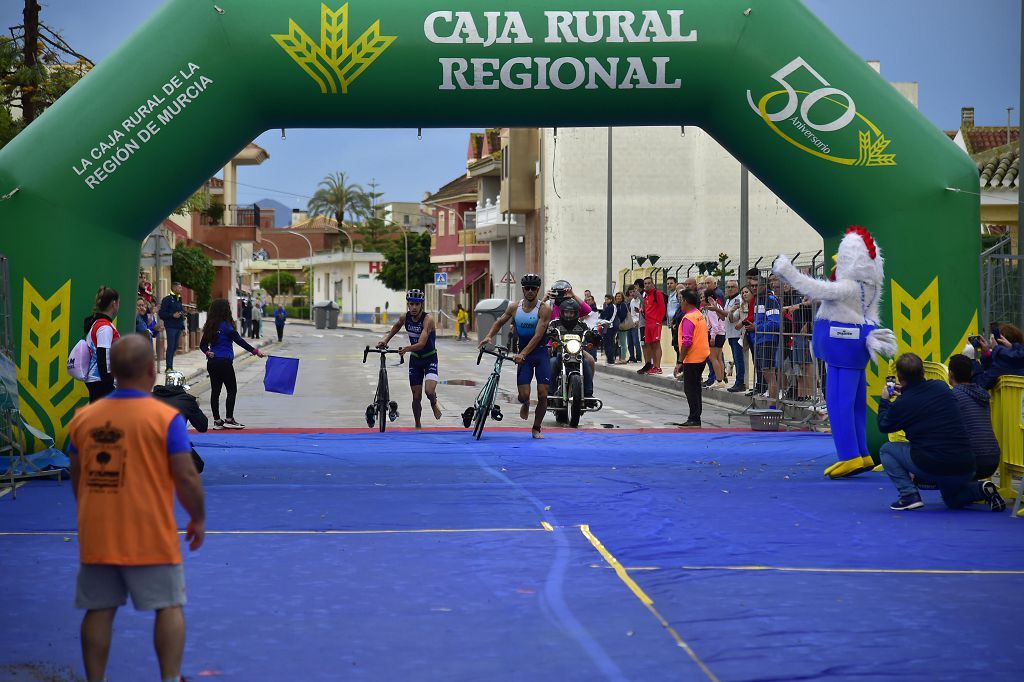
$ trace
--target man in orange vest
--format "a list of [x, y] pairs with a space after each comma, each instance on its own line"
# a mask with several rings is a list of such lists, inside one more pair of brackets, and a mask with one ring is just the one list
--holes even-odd
[[679, 327], [679, 354], [680, 360], [676, 367], [676, 375], [682, 374], [684, 390], [689, 407], [689, 416], [683, 427], [699, 428], [701, 424], [702, 405], [701, 380], [705, 364], [710, 354], [709, 334], [706, 321], [699, 308], [700, 300], [695, 291], [685, 290], [680, 294], [683, 317]]
[[86, 610], [81, 629], [83, 658], [88, 681], [104, 680], [116, 611], [131, 595], [135, 610], [155, 611], [154, 642], [163, 681], [179, 681], [185, 638], [184, 606], [185, 588], [179, 537], [174, 515], [174, 492], [190, 516], [185, 537], [193, 551], [201, 546], [205, 533], [204, 491], [190, 455], [191, 449], [184, 418], [173, 408], [150, 395], [156, 377], [153, 353], [149, 340], [135, 333], [118, 340], [111, 348], [111, 371], [119, 386], [112, 394], [78, 411], [70, 423], [70, 471], [77, 504], [80, 558], [75, 607]]

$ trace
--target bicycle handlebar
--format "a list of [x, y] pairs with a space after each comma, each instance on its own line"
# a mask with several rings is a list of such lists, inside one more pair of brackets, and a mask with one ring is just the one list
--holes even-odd
[[369, 353], [378, 353], [384, 356], [387, 354], [400, 354], [400, 365], [404, 363], [404, 354], [402, 354], [397, 350], [393, 350], [386, 348], [381, 349], [375, 348], [371, 348], [370, 346], [366, 346], [364, 350], [363, 363], [365, 363]]
[[479, 365], [482, 359], [483, 354], [487, 354], [504, 359], [511, 357], [514, 353], [505, 347], [496, 346], [492, 346], [491, 351], [481, 346], [478, 354], [477, 365]]

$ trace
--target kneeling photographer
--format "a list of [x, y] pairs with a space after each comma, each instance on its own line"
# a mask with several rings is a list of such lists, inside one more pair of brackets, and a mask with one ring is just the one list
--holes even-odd
[[957, 510], [983, 498], [988, 501], [991, 511], [1003, 511], [1006, 505], [991, 481], [978, 482], [974, 480], [975, 462], [969, 438], [952, 391], [944, 381], [925, 380], [923, 359], [912, 353], [904, 353], [896, 362], [898, 385], [887, 384], [878, 407], [877, 427], [884, 434], [903, 430], [908, 442], [889, 442], [882, 446], [880, 456], [885, 471], [899, 492], [900, 498], [889, 506], [893, 510], [913, 510], [924, 506], [918, 487], [912, 477], [937, 484], [946, 506]]

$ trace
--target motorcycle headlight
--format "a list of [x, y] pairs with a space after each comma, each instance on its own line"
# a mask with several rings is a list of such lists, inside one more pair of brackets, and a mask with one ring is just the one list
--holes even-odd
[[571, 354], [575, 354], [579, 353], [582, 349], [582, 344], [579, 340], [571, 339], [566, 342], [566, 350]]

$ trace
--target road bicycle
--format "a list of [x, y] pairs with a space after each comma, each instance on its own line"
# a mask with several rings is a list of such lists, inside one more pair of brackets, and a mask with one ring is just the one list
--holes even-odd
[[372, 429], [376, 422], [381, 433], [385, 432], [387, 421], [395, 422], [399, 415], [397, 402], [390, 400], [389, 391], [389, 381], [385, 363], [387, 354], [400, 354], [400, 364], [404, 364], [404, 356], [395, 350], [372, 348], [368, 346], [364, 349], [363, 363], [365, 364], [370, 353], [380, 353], [380, 365], [378, 382], [374, 401], [366, 409], [365, 417], [368, 427]]
[[477, 365], [479, 365], [484, 354], [493, 355], [496, 359], [493, 369], [483, 387], [476, 398], [473, 406], [466, 409], [462, 414], [464, 427], [469, 428], [472, 424], [474, 438], [478, 440], [481, 438], [485, 422], [489, 415], [494, 421], [501, 421], [503, 417], [500, 406], [494, 404], [500, 380], [500, 374], [504, 361], [515, 354], [506, 347], [493, 346], [492, 349], [481, 348], [478, 355]]

